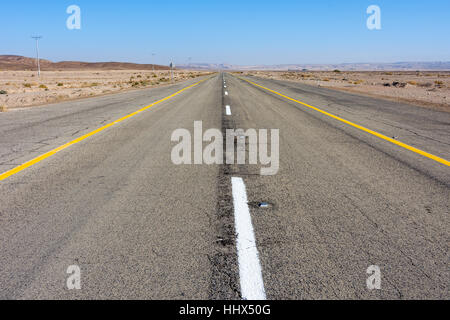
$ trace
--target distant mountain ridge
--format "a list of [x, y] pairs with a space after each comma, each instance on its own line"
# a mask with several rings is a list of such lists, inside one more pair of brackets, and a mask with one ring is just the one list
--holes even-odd
[[450, 61], [446, 61], [442, 62], [407, 62], [385, 63], [352, 63], [330, 64], [291, 64], [269, 65], [261, 65], [245, 66], [225, 64], [194, 63], [189, 65], [179, 66], [179, 68], [185, 69], [214, 70], [227, 70], [246, 71], [250, 70], [265, 71], [299, 71], [303, 70], [314, 71], [331, 71], [337, 69], [343, 71], [450, 71]]
[[[313, 71], [331, 71], [337, 69], [343, 71], [450, 71], [450, 61], [435, 62], [407, 62], [385, 63], [352, 63], [330, 64], [290, 64], [268, 65], [241, 65], [223, 64], [195, 63], [177, 66], [178, 69], [209, 70], [242, 71], [256, 70], [257, 71], [300, 71], [304, 70]], [[121, 62], [87, 62], [71, 61], [53, 62], [41, 58], [40, 63], [42, 71], [69, 70], [153, 70], [153, 65]], [[36, 69], [36, 59], [32, 58], [15, 55], [0, 55], [0, 70], [13, 70], [17, 71], [22, 70], [27, 71]], [[154, 66], [155, 70], [169, 70], [168, 66], [155, 65]]]
[[[153, 70], [153, 64], [142, 64], [118, 62], [96, 62], [92, 63], [86, 62], [70, 61], [54, 62], [40, 58], [41, 71], [71, 70]], [[0, 70], [23, 71], [36, 70], [36, 60], [37, 59], [14, 55], [0, 55]], [[168, 70], [169, 67], [158, 65], [154, 65], [154, 70]]]

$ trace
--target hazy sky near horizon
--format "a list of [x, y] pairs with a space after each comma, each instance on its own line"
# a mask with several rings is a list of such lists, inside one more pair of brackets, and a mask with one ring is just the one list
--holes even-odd
[[[70, 60], [87, 61], [123, 61], [166, 64], [171, 60], [178, 64], [186, 64], [192, 57], [192, 62], [223, 63], [244, 65], [265, 64], [424, 61], [450, 61], [450, 0], [362, 0], [268, 1], [264, 0], [190, 1], [83, 0], [59, 1], [40, 0], [36, 1], [2, 1], [0, 13], [0, 54], [35, 55], [34, 41], [30, 37], [36, 34], [44, 36], [40, 44], [42, 57], [54, 61]], [[367, 14], [365, 9], [374, 4], [381, 8], [382, 29], [371, 31], [366, 27]], [[81, 9], [81, 30], [69, 30], [66, 26], [67, 15], [66, 10], [69, 5], [78, 5]], [[153, 61], [151, 53], [157, 53]]]

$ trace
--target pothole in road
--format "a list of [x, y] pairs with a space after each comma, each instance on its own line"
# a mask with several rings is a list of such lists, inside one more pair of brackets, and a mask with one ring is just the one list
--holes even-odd
[[263, 210], [272, 209], [276, 206], [272, 203], [264, 201], [259, 202], [259, 201], [255, 202], [248, 202], [249, 207], [250, 207]]

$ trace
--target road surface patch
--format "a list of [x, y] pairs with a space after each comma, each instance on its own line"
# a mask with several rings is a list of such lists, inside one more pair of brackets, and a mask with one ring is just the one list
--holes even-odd
[[123, 117], [117, 120], [97, 129], [78, 138], [61, 146], [46, 153], [4, 173], [0, 174], [0, 182], [26, 169], [43, 160], [48, 158], [57, 153], [92, 136], [106, 129], [138, 114], [154, 106], [172, 98], [178, 95], [184, 91], [195, 86], [204, 81], [208, 80], [209, 78], [200, 81], [180, 90], [169, 96], [155, 102], [145, 107]]
[[255, 83], [246, 79], [238, 77], [240, 79], [258, 87], [280, 96], [289, 100], [297, 103], [307, 107], [327, 116], [351, 126], [358, 129], [384, 140], [418, 154], [433, 160], [447, 166], [450, 166], [450, 161], [447, 160], [421, 150], [397, 140], [386, 136], [382, 134], [354, 123], [332, 114], [318, 108], [305, 103], [295, 99], [289, 97], [283, 94]]

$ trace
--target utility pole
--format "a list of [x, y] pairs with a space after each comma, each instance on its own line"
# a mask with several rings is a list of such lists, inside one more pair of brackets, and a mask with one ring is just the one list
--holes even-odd
[[39, 52], [39, 47], [38, 43], [41, 38], [43, 37], [41, 36], [33, 36], [32, 38], [36, 40], [36, 45], [37, 63], [38, 73], [38, 77], [40, 77], [40, 69]]
[[157, 54], [153, 53], [152, 54], [152, 69], [153, 73], [155, 70], [154, 65], [155, 67], [154, 63], [155, 61], [154, 60], [154, 56]]
[[174, 66], [172, 62], [170, 64], [170, 69], [172, 84], [174, 82], [174, 78], [173, 69]]

